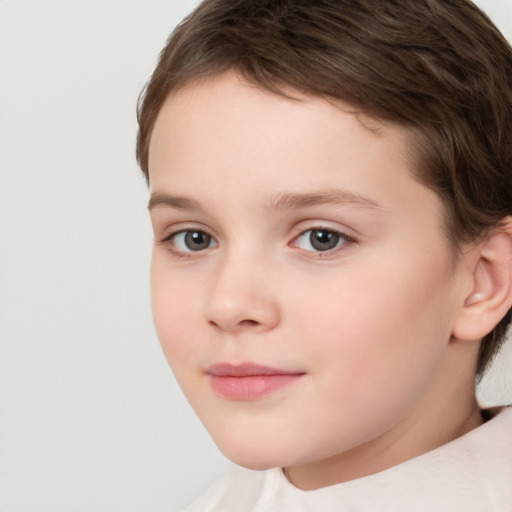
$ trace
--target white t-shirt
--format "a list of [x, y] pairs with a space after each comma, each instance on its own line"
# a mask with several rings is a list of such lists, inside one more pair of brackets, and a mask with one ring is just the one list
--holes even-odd
[[512, 407], [506, 407], [486, 423], [463, 436], [434, 450], [376, 474], [339, 484], [311, 491], [303, 491], [293, 486], [285, 477], [279, 468], [258, 472], [240, 468], [232, 471], [216, 482], [183, 512], [384, 512], [512, 512]]

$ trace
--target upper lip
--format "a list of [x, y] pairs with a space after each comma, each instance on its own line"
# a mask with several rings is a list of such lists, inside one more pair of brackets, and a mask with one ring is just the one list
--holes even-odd
[[227, 377], [267, 376], [278, 375], [299, 375], [305, 372], [301, 372], [279, 369], [252, 363], [233, 364], [229, 363], [218, 363], [210, 366], [206, 369], [206, 373], [214, 376]]

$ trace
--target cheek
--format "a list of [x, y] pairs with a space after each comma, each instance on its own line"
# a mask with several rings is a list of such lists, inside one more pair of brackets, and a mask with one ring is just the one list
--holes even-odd
[[322, 281], [317, 278], [317, 285], [304, 298], [294, 298], [294, 312], [296, 340], [309, 364], [316, 384], [312, 409], [305, 415], [318, 418], [317, 430], [325, 435], [325, 454], [344, 439], [333, 441], [332, 432], [338, 440], [340, 430], [345, 430], [347, 442], [361, 442], [376, 435], [408, 412], [425, 392], [448, 343], [451, 331], [450, 320], [449, 279], [440, 273], [425, 277], [425, 272], [404, 272], [404, 265], [388, 265], [386, 269], [374, 265], [358, 270], [354, 267], [345, 275], [340, 274], [339, 279]]
[[359, 379], [363, 375], [375, 374], [394, 380], [397, 369], [402, 368], [406, 373], [435, 362], [450, 338], [453, 308], [450, 297], [450, 275], [445, 270], [444, 260], [432, 258], [430, 262], [424, 257], [398, 258], [391, 255], [388, 259], [382, 258], [377, 261], [369, 261], [348, 267], [323, 278], [318, 277], [303, 286], [308, 292], [307, 296], [295, 298], [293, 317], [297, 323], [297, 332], [304, 333], [305, 348], [319, 364], [328, 360], [342, 368], [347, 379]]
[[153, 318], [157, 335], [167, 358], [173, 368], [177, 363], [193, 354], [194, 350], [193, 342], [194, 338], [191, 334], [192, 329], [198, 324], [196, 310], [201, 302], [196, 294], [197, 287], [191, 286], [187, 279], [181, 276], [180, 272], [175, 272], [167, 267], [164, 261], [153, 255], [151, 270], [151, 298]]

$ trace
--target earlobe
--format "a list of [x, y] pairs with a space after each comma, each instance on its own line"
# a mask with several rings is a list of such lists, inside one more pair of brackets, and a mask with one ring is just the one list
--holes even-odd
[[482, 338], [491, 331], [505, 315], [512, 305], [512, 218], [507, 218], [505, 223], [498, 229], [491, 231], [483, 241], [474, 249], [473, 259], [471, 267], [472, 288], [465, 298], [462, 308], [454, 326], [453, 334], [455, 338], [462, 340], [477, 340]]

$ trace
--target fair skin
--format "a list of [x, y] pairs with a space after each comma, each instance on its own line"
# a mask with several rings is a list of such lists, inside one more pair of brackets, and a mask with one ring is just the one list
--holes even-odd
[[[314, 489], [378, 472], [437, 447], [479, 426], [482, 421], [474, 396], [474, 377], [480, 332], [468, 319], [468, 309], [483, 296], [475, 291], [480, 281], [489, 287], [489, 278], [474, 278], [483, 256], [479, 246], [468, 247], [456, 262], [443, 234], [443, 210], [437, 195], [414, 179], [407, 130], [391, 124], [372, 120], [379, 130], [370, 130], [344, 105], [334, 105], [322, 99], [299, 96], [302, 101], [291, 100], [241, 82], [232, 72], [222, 76], [187, 86], [165, 101], [152, 134], [149, 158], [151, 196], [150, 209], [155, 239], [152, 262], [152, 303], [156, 330], [168, 360], [186, 396], [221, 450], [237, 464], [256, 469], [282, 466], [288, 479], [300, 489]], [[277, 369], [278, 377], [246, 375], [248, 364]], [[226, 368], [245, 375], [224, 375]]]

